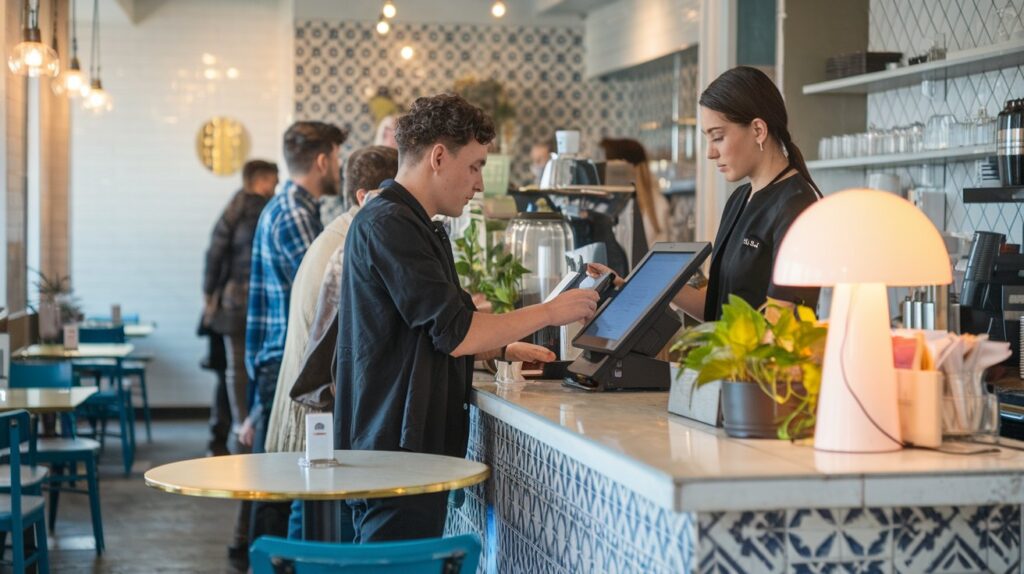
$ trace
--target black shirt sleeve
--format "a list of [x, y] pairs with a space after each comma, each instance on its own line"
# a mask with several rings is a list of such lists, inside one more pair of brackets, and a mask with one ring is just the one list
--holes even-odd
[[461, 299], [462, 289], [453, 283], [445, 271], [446, 261], [442, 258], [440, 241], [420, 224], [392, 211], [393, 217], [383, 217], [370, 223], [371, 237], [367, 237], [367, 251], [372, 263], [372, 270], [389, 293], [399, 313], [410, 328], [424, 328], [432, 339], [434, 347], [440, 352], [450, 354], [464, 339], [469, 329], [473, 313]]

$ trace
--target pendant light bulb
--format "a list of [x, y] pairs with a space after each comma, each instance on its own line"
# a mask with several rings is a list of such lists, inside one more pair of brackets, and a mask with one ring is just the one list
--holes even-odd
[[93, 79], [91, 86], [83, 100], [83, 109], [98, 115], [113, 109], [112, 99], [107, 91], [103, 89], [100, 79]]
[[392, 0], [387, 0], [384, 4], [382, 8], [382, 14], [384, 18], [389, 19], [393, 19], [397, 13], [397, 9], [395, 5]]
[[40, 31], [37, 27], [23, 29], [23, 40], [14, 47], [8, 59], [8, 67], [14, 74], [33, 78], [42, 76], [47, 77], [56, 77], [60, 70], [60, 63], [56, 51], [51, 47], [44, 44], [40, 41]]
[[80, 68], [79, 62], [77, 58], [72, 58], [70, 67], [62, 71], [55, 80], [51, 84], [53, 92], [57, 95], [66, 95], [70, 98], [75, 99], [83, 97], [88, 93], [90, 86], [85, 75]]
[[505, 3], [501, 0], [495, 0], [491, 7], [491, 13], [493, 17], [498, 18], [502, 18], [506, 14], [507, 10]]
[[376, 25], [376, 30], [379, 35], [385, 35], [389, 33], [391, 27], [389, 23], [386, 19], [382, 17]]

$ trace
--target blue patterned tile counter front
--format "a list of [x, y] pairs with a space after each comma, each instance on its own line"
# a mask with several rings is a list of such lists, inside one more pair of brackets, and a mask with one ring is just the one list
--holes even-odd
[[[730, 439], [717, 429], [667, 414], [667, 393], [587, 394], [549, 382], [532, 382], [511, 391], [484, 382], [476, 385], [469, 457], [491, 464], [492, 480], [467, 490], [464, 504], [449, 514], [448, 533], [477, 532], [485, 539], [481, 572], [645, 572], [1021, 572], [1021, 512], [1024, 453], [1008, 449], [990, 455], [958, 456], [922, 451], [852, 456], [817, 453], [810, 447], [781, 442]], [[875, 505], [872, 499], [896, 501]]]

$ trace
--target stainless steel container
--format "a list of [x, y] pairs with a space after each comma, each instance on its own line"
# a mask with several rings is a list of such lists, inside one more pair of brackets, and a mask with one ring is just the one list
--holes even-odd
[[1001, 184], [1005, 186], [1016, 186], [1024, 184], [1024, 100], [1009, 100], [998, 116], [997, 151], [998, 170]]

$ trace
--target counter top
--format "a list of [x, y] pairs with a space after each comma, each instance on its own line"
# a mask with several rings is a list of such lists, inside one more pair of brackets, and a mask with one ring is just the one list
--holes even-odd
[[[826, 508], [934, 505], [967, 505], [1024, 503], [1024, 451], [1005, 448], [994, 454], [957, 455], [915, 449], [879, 454], [835, 454], [815, 451], [812, 446], [773, 440], [734, 439], [726, 436], [723, 430], [668, 413], [668, 393], [591, 393], [567, 388], [554, 381], [531, 381], [512, 388], [499, 388], [493, 382], [474, 382], [474, 404], [481, 410], [641, 494], [660, 505], [680, 512], [750, 510], [820, 507]], [[1024, 447], [1024, 443], [1003, 439], [1005, 444]]]

